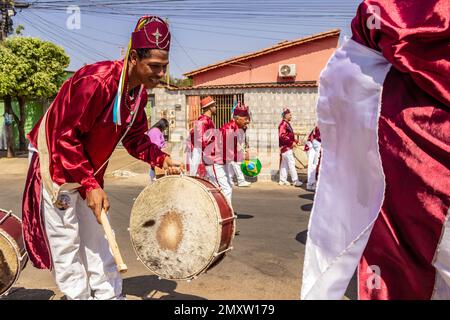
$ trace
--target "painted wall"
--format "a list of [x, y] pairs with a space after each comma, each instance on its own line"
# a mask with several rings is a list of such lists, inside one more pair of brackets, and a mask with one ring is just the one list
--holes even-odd
[[278, 174], [279, 164], [278, 127], [281, 120], [281, 114], [283, 107], [288, 106], [293, 114], [292, 126], [299, 140], [303, 142], [316, 123], [316, 107], [318, 95], [317, 88], [265, 88], [243, 89], [209, 89], [170, 91], [163, 88], [158, 88], [148, 92], [155, 94], [155, 106], [152, 110], [152, 123], [156, 122], [164, 111], [175, 110], [175, 104], [181, 104], [181, 110], [172, 112], [175, 118], [175, 126], [170, 129], [170, 153], [175, 160], [183, 159], [185, 148], [184, 141], [188, 134], [187, 126], [189, 106], [186, 105], [186, 95], [211, 95], [244, 93], [245, 103], [251, 107], [252, 119], [247, 134], [251, 152], [261, 160], [264, 165], [259, 177], [262, 181], [270, 179]]
[[[39, 101], [27, 101], [25, 109], [26, 113], [25, 130], [25, 134], [28, 134], [43, 114], [44, 106], [48, 106], [48, 102], [44, 100]], [[6, 135], [4, 127], [4, 102], [0, 100], [0, 150], [6, 150]], [[15, 149], [19, 147], [19, 137], [17, 125], [14, 120], [13, 131], [15, 145]], [[12, 100], [12, 105], [13, 109], [16, 114], [19, 114], [19, 107], [17, 101]]]
[[[334, 52], [338, 44], [338, 37], [329, 37], [278, 51], [234, 64], [210, 70], [192, 77], [194, 86], [259, 83], [265, 83], [301, 81], [318, 81], [321, 71], [325, 66], [331, 56]], [[278, 69], [280, 64], [296, 64], [297, 76], [293, 79], [284, 79], [278, 77]]]

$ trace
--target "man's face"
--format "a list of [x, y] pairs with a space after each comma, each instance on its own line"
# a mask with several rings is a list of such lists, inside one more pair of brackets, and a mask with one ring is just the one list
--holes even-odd
[[211, 113], [213, 116], [216, 115], [217, 111], [217, 108], [215, 103], [210, 107]]
[[292, 118], [292, 114], [290, 113], [289, 113], [284, 116], [284, 117], [286, 121], [290, 122]]
[[247, 117], [236, 116], [235, 119], [235, 121], [237, 125], [240, 129], [246, 130], [249, 123], [250, 123], [250, 119], [247, 115]]
[[153, 49], [148, 52], [148, 57], [140, 58], [138, 57], [136, 52], [132, 53], [131, 58], [131, 63], [135, 64], [136, 68], [136, 73], [139, 80], [147, 89], [155, 88], [159, 82], [165, 75], [168, 63], [169, 63], [168, 58], [169, 53], [165, 50]]

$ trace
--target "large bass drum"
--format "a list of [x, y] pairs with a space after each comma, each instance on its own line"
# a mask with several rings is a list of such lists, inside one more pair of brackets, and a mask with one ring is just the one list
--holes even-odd
[[21, 272], [25, 266], [28, 259], [23, 240], [22, 235], [21, 220], [10, 212], [0, 208], [0, 296], [7, 293], [17, 280]]
[[203, 273], [222, 260], [227, 252], [232, 249], [232, 242], [235, 230], [235, 216], [226, 199], [219, 189], [209, 182], [203, 179], [184, 176], [167, 176], [158, 180], [144, 189], [137, 198], [132, 209], [130, 221], [130, 234], [133, 247], [140, 260], [148, 269], [161, 278], [175, 280], [190, 280]]

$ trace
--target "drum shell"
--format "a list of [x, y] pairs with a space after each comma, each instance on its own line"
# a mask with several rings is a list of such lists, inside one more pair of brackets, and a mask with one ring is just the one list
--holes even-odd
[[18, 269], [16, 271], [15, 278], [7, 288], [0, 288], [0, 295], [8, 291], [11, 286], [16, 282], [18, 278], [20, 273], [24, 268], [26, 264], [27, 260], [26, 251], [22, 235], [22, 229], [21, 220], [16, 216], [1, 209], [0, 210], [0, 237], [4, 238], [12, 247], [16, 254]]
[[[219, 248], [219, 252], [223, 251], [230, 247], [232, 241], [234, 237], [235, 227], [235, 219], [231, 219], [235, 216], [233, 211], [230, 207], [224, 195], [213, 184], [206, 180], [199, 178], [195, 177], [191, 177], [206, 186], [214, 197], [219, 208], [222, 220], [226, 220], [222, 224], [222, 233], [221, 240]], [[213, 263], [221, 258], [225, 254], [222, 254], [217, 256], [217, 257]]]

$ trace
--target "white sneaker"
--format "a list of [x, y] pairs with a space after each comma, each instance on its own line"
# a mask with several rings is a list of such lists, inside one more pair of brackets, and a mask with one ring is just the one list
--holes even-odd
[[290, 183], [286, 181], [284, 182], [280, 181], [279, 184], [281, 186], [286, 185], [290, 186]]
[[243, 182], [238, 184], [238, 187], [248, 187], [252, 184], [250, 182], [246, 181]]
[[295, 181], [293, 185], [296, 187], [299, 187], [303, 185], [303, 184], [300, 180], [296, 180], [298, 181]]
[[306, 189], [310, 191], [314, 191], [316, 188], [315, 184], [307, 184]]

